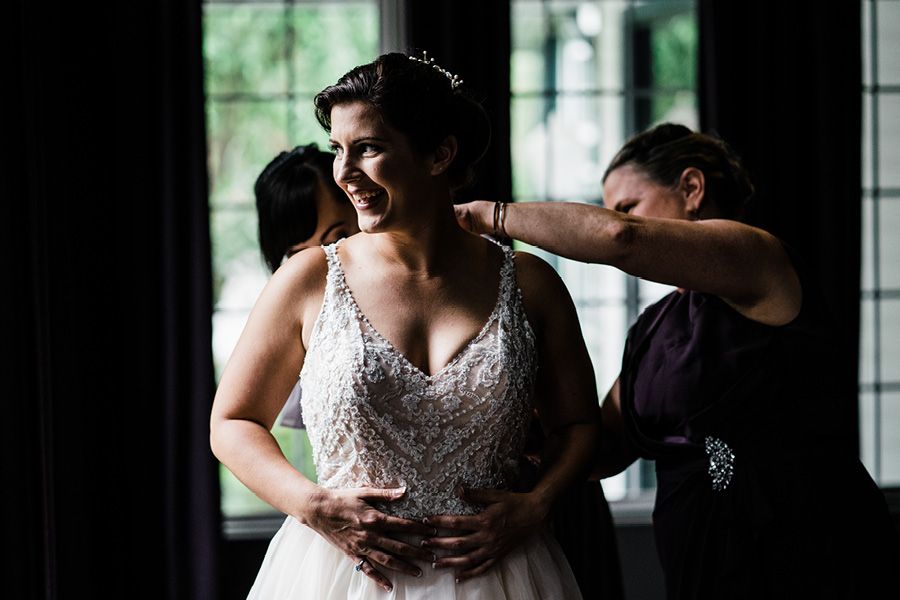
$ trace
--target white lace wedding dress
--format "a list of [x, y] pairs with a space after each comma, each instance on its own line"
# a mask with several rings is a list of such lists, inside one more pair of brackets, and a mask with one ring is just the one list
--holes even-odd
[[[329, 267], [324, 302], [313, 331], [301, 376], [303, 418], [309, 432], [320, 486], [332, 488], [407, 486], [403, 500], [376, 505], [385, 513], [415, 520], [438, 514], [475, 514], [479, 509], [458, 499], [457, 487], [505, 489], [514, 484], [530, 418], [535, 366], [535, 339], [524, 312], [511, 249], [506, 247], [497, 304], [480, 333], [445, 367], [429, 377], [412, 364], [370, 325], [347, 288], [335, 245], [325, 247]], [[483, 575], [456, 584], [454, 569], [432, 569], [429, 563], [421, 563], [423, 575], [419, 578], [380, 568], [392, 581], [394, 591], [387, 593], [355, 568], [355, 563], [311, 529], [289, 516], [271, 543], [249, 598], [266, 599], [336, 599], [471, 600], [581, 599], [572, 571], [558, 545], [547, 531], [533, 535]], [[405, 540], [416, 545], [422, 537], [406, 536]]]

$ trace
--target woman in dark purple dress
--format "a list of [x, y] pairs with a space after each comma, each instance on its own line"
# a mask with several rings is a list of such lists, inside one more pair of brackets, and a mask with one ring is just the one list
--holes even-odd
[[572, 259], [612, 265], [639, 277], [679, 288], [643, 313], [629, 333], [621, 374], [603, 404], [605, 443], [599, 467], [601, 477], [618, 473], [639, 457], [656, 460], [657, 494], [653, 523], [669, 599], [874, 598], [899, 593], [900, 549], [882, 494], [858, 459], [856, 442], [845, 424], [856, 409], [854, 399], [836, 395], [832, 377], [838, 370], [830, 319], [797, 254], [772, 235], [738, 221], [754, 189], [738, 159], [722, 141], [666, 123], [631, 139], [613, 160], [604, 177], [604, 208], [574, 203], [529, 203], [510, 205], [477, 202], [457, 207], [457, 218], [473, 232], [506, 235]]

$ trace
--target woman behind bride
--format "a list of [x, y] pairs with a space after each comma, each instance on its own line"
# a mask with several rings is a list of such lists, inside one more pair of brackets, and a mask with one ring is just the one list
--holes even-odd
[[[303, 250], [279, 267], [260, 296], [221, 379], [211, 417], [211, 443], [216, 456], [259, 497], [289, 516], [271, 543], [250, 596], [262, 598], [551, 599], [581, 597], [567, 562], [545, 525], [553, 501], [573, 483], [584, 481], [597, 449], [599, 413], [593, 373], [571, 299], [554, 270], [541, 260], [466, 232], [456, 223], [452, 194], [469, 183], [490, 139], [485, 111], [467, 96], [459, 79], [425, 59], [390, 53], [350, 72], [315, 97], [317, 116], [331, 137], [335, 180], [355, 205], [361, 233], [326, 247]], [[318, 479], [315, 484], [289, 464], [269, 431], [300, 374], [303, 415], [312, 443]], [[554, 449], [534, 488], [516, 491], [517, 465], [535, 412]]]

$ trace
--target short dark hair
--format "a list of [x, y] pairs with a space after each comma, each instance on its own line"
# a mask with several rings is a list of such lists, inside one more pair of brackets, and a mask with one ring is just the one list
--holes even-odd
[[449, 134], [456, 137], [458, 147], [456, 157], [448, 169], [448, 176], [452, 189], [459, 190], [470, 186], [475, 181], [475, 167], [487, 150], [491, 135], [490, 123], [486, 112], [479, 102], [473, 99], [466, 85], [453, 85], [445, 73], [406, 54], [388, 53], [368, 64], [356, 67], [341, 77], [337, 83], [324, 89], [314, 98], [317, 119], [326, 131], [331, 131], [331, 110], [336, 105], [362, 101], [379, 111], [389, 125], [405, 135], [414, 149], [422, 153], [432, 152]]
[[272, 273], [279, 267], [290, 248], [313, 235], [317, 226], [316, 194], [321, 181], [334, 196], [337, 202], [344, 198], [333, 179], [332, 170], [334, 155], [320, 150], [316, 144], [296, 146], [293, 150], [279, 153], [265, 168], [257, 179], [254, 188], [259, 226], [258, 230], [260, 250], [267, 266]]
[[742, 219], [747, 205], [753, 197], [754, 187], [740, 157], [723, 140], [707, 135], [694, 132], [683, 125], [664, 123], [640, 133], [627, 141], [610, 163], [603, 177], [604, 182], [612, 171], [625, 165], [631, 165], [657, 183], [666, 186], [674, 186], [679, 183], [681, 175], [686, 168], [693, 167], [703, 172], [706, 183], [706, 195], [726, 218], [737, 220]]

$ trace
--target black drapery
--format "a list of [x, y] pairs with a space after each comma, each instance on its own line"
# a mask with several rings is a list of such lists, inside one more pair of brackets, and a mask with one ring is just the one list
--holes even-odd
[[214, 389], [211, 350], [211, 280], [204, 123], [200, 3], [165, 0], [148, 3], [79, 3], [14, 1], [5, 6], [4, 160], [0, 248], [6, 305], [2, 314], [3, 454], [2, 595], [12, 598], [216, 598], [215, 567], [218, 539], [217, 466], [208, 448], [208, 416]]
[[[741, 154], [757, 187], [757, 199], [747, 221], [768, 230], [796, 248], [812, 267], [834, 316], [834, 328], [845, 356], [840, 393], [849, 398], [856, 398], [858, 376], [861, 198], [861, 10], [859, 2], [830, 3], [826, 9], [820, 2], [778, 2], [771, 0], [736, 2], [699, 0], [701, 124], [704, 131], [717, 133]], [[848, 435], [857, 436], [856, 404], [847, 409]]]

